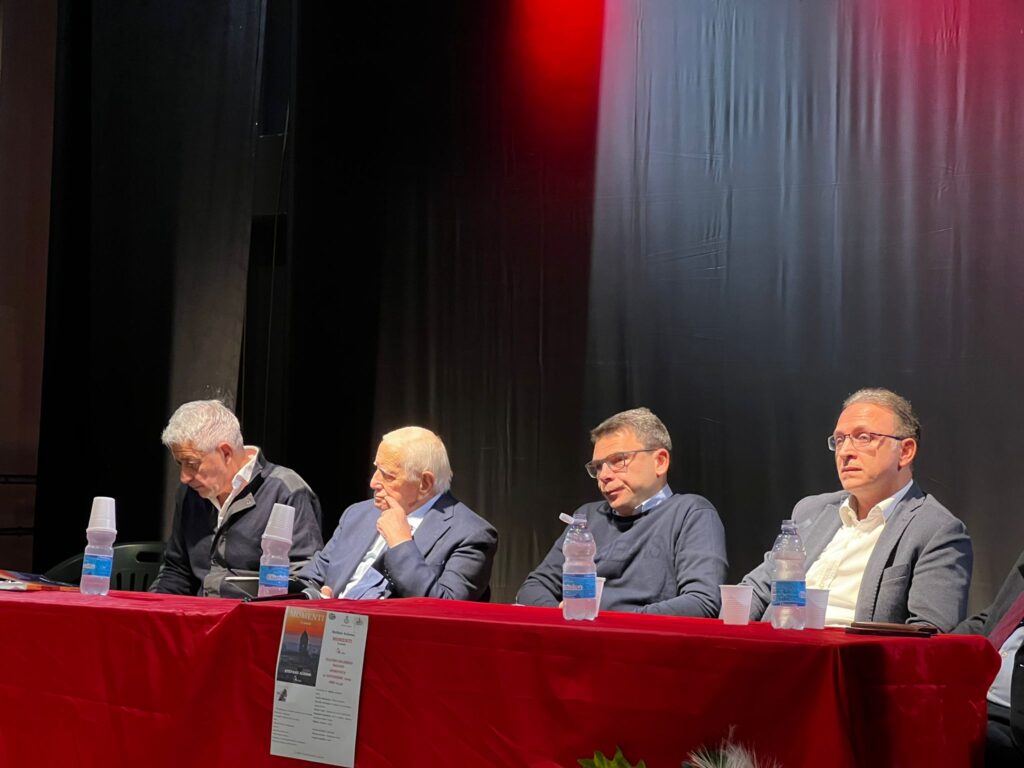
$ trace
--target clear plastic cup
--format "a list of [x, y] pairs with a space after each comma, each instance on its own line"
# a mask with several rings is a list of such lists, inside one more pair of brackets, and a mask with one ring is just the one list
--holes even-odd
[[816, 589], [806, 588], [806, 603], [805, 628], [810, 629], [823, 629], [824, 627], [828, 603], [829, 589]]
[[294, 507], [279, 503], [275, 503], [271, 512], [266, 526], [263, 535], [282, 541], [286, 541], [291, 542], [293, 532], [294, 516], [295, 512]]
[[109, 532], [111, 531], [116, 533], [116, 523], [115, 502], [114, 498], [98, 496], [93, 499], [89, 522], [87, 530], [105, 531]]
[[752, 596], [752, 585], [720, 585], [722, 601], [720, 617], [725, 624], [736, 625], [745, 625], [749, 623], [749, 619]]

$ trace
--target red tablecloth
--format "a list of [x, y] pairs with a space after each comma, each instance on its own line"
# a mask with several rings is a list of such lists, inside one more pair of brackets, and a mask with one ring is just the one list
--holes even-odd
[[[414, 599], [401, 601], [293, 603], [302, 606], [351, 611], [370, 615], [357, 746], [357, 766], [572, 766], [598, 748], [610, 755], [618, 744], [632, 761], [645, 759], [649, 768], [677, 768], [690, 749], [715, 744], [733, 728], [735, 739], [788, 766], [980, 766], [985, 726], [985, 692], [998, 667], [998, 656], [985, 639], [973, 637], [864, 638], [838, 631], [774, 631], [770, 626], [726, 627], [718, 621], [607, 614], [592, 622], [564, 622], [556, 610]], [[68, 593], [0, 593], [0, 767], [45, 766], [289, 766], [316, 764], [269, 756], [274, 672], [285, 602], [255, 604], [119, 592], [104, 598]]]

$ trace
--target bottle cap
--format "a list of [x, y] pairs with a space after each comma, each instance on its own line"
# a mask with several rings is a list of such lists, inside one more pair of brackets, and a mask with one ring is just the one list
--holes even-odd
[[279, 503], [275, 503], [269, 517], [263, 536], [290, 543], [292, 539], [295, 507]]
[[116, 525], [115, 502], [114, 498], [100, 496], [93, 499], [89, 523], [86, 532], [97, 531], [112, 532], [116, 534]]

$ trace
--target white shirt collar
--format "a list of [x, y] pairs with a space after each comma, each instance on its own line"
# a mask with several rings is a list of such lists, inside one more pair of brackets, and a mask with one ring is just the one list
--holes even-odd
[[443, 494], [439, 493], [434, 496], [414, 511], [407, 516], [408, 521], [414, 533], [428, 512]]
[[210, 501], [218, 511], [218, 528], [222, 525], [226, 517], [227, 510], [237, 497], [242, 489], [251, 482], [252, 477], [260, 451], [259, 447], [246, 445], [244, 449], [247, 454], [252, 452], [251, 456], [235, 474], [231, 482], [232, 489], [222, 506], [215, 498]]
[[893, 495], [881, 501], [871, 508], [862, 522], [851, 504], [852, 494], [847, 496], [843, 501], [839, 510], [839, 515], [843, 525], [848, 526], [853, 526], [869, 520], [873, 521], [872, 525], [888, 522], [897, 504], [902, 500], [913, 484], [913, 478]]

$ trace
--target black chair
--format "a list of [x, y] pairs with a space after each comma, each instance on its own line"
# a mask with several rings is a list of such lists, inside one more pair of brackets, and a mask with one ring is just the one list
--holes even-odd
[[[158, 573], [163, 559], [164, 546], [163, 542], [138, 542], [114, 545], [111, 581], [111, 589], [129, 591], [146, 591]], [[79, 584], [84, 555], [78, 554], [63, 561], [46, 572], [45, 576], [49, 579], [75, 585]]]

